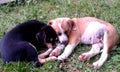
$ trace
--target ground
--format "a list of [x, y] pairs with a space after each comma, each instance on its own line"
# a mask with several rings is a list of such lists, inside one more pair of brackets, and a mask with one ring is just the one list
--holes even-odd
[[[20, 23], [31, 19], [36, 19], [42, 21], [46, 23], [51, 19], [59, 17], [71, 17], [69, 18], [78, 17], [88, 17], [86, 16], [96, 17], [98, 18], [109, 22], [115, 26], [119, 34], [120, 34], [120, 1], [118, 0], [25, 0], [27, 1], [22, 0], [18, 0], [18, 2], [14, 2], [2, 5], [0, 5], [0, 37], [1, 39], [3, 35], [10, 30], [15, 26]], [[97, 70], [89, 67], [88, 68], [87, 63], [91, 63], [97, 60], [99, 60], [98, 59], [100, 55], [98, 55], [88, 61], [82, 62], [81, 62], [77, 59], [79, 55], [85, 52], [90, 50], [91, 46], [85, 45], [78, 45], [74, 51], [73, 51], [72, 55], [68, 58], [66, 62], [60, 65], [59, 65], [57, 61], [52, 62], [48, 62], [41, 67], [38, 68], [34, 67], [33, 63], [23, 62], [19, 62], [11, 64], [3, 65], [0, 57], [0, 72], [119, 72], [120, 70], [120, 46], [118, 46], [113, 50], [111, 51], [110, 56], [109, 58], [101, 68]], [[23, 1], [25, 2], [22, 2]]]

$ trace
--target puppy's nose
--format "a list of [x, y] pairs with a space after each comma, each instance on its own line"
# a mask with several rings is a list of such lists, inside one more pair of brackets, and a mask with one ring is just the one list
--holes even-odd
[[63, 41], [60, 43], [66, 45], [67, 43], [67, 41]]

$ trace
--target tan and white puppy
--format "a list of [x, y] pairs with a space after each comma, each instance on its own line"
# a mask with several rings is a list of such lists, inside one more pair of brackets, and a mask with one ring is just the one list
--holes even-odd
[[[77, 58], [82, 61], [87, 60], [88, 60], [92, 57], [101, 52], [102, 52], [101, 55], [100, 59], [93, 63], [92, 66], [92, 67], [96, 68], [100, 68], [107, 59], [109, 55], [109, 53], [112, 49], [118, 42], [119, 38], [118, 34], [114, 26], [111, 24], [105, 21], [92, 17], [85, 17], [83, 18], [72, 18], [74, 19], [66, 18], [60, 18], [54, 19], [49, 21], [49, 25], [50, 25], [54, 28], [57, 33], [61, 43], [56, 49], [52, 51], [51, 56], [58, 56], [58, 60], [63, 60], [67, 58], [68, 58], [68, 57], [72, 52], [75, 47], [80, 43], [87, 44], [91, 44], [92, 46], [91, 50], [85, 53], [84, 53]], [[63, 53], [59, 56], [57, 55], [59, 55], [61, 51], [64, 47], [65, 47], [65, 49]], [[65, 46], [66, 42], [68, 44]]]

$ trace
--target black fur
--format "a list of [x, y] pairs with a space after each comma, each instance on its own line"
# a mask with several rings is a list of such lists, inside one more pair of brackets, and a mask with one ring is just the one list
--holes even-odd
[[[45, 43], [52, 43], [54, 49], [56, 46], [56, 42], [58, 42], [57, 34], [56, 33], [53, 29], [53, 28], [49, 26], [42, 22], [35, 20], [31, 20], [26, 22], [25, 22], [21, 24], [20, 24], [14, 28], [4, 35], [5, 36], [1, 39], [0, 46], [1, 56], [4, 64], [7, 63], [15, 61], [34, 61], [36, 65], [39, 65], [38, 56], [37, 51], [39, 51], [43, 48], [46, 47]], [[52, 37], [53, 41], [51, 42], [50, 40]]]

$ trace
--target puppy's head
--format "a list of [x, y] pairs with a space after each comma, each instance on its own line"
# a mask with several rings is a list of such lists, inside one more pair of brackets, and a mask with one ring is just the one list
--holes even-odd
[[56, 48], [57, 44], [58, 42], [59, 44], [59, 40], [57, 35], [55, 31], [51, 26], [47, 25], [48, 26], [45, 26], [41, 29], [39, 33], [37, 33], [36, 37], [37, 37], [40, 43], [40, 44], [44, 44], [49, 48], [54, 48], [52, 49]]
[[58, 18], [56, 19], [50, 20], [48, 23], [49, 25], [53, 27], [53, 28], [56, 32], [61, 43], [66, 44], [68, 42], [68, 38], [72, 29], [74, 28], [74, 22], [69, 18]]

